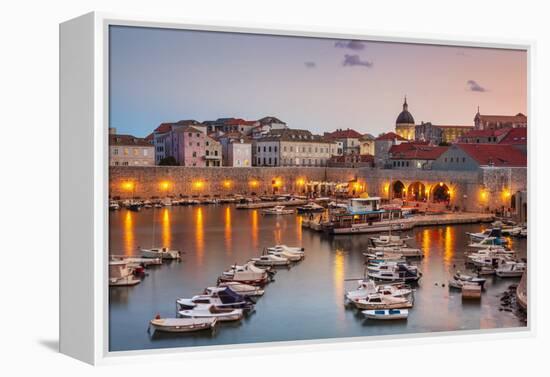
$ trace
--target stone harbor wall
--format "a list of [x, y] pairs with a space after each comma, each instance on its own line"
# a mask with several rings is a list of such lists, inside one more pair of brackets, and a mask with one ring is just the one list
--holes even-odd
[[137, 197], [144, 198], [185, 195], [192, 196], [242, 194], [303, 193], [310, 182], [325, 182], [344, 183], [353, 182], [349, 189], [356, 194], [366, 192], [371, 196], [378, 196], [390, 200], [404, 197], [409, 200], [422, 191], [420, 202], [433, 203], [443, 190], [449, 193], [448, 205], [453, 209], [480, 212], [490, 212], [501, 211], [526, 215], [527, 168], [499, 168], [489, 167], [471, 171], [403, 170], [368, 168], [285, 167], [252, 167], [248, 168], [220, 167], [199, 168], [195, 167], [139, 167], [111, 166], [109, 170], [110, 174], [110, 196], [124, 198]]
[[129, 198], [134, 197], [149, 198], [155, 196], [206, 195], [246, 194], [255, 193], [259, 195], [265, 194], [297, 192], [303, 192], [306, 182], [314, 181], [333, 182], [344, 183], [353, 180], [357, 177], [358, 169], [310, 167], [272, 167], [268, 168], [262, 167], [239, 168], [231, 167], [210, 167], [206, 168], [192, 167], [167, 167], [163, 166], [145, 167], [110, 166], [109, 170], [110, 178], [109, 186], [111, 197]]

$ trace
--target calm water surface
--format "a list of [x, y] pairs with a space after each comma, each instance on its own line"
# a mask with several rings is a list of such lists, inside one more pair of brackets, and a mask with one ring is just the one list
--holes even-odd
[[[499, 311], [500, 295], [520, 279], [489, 278], [480, 302], [463, 303], [460, 292], [448, 291], [447, 281], [456, 269], [464, 270], [464, 251], [468, 241], [465, 231], [480, 231], [484, 225], [464, 225], [417, 228], [408, 233], [415, 238], [411, 244], [424, 249], [425, 258], [412, 262], [419, 265], [423, 275], [415, 294], [415, 303], [407, 321], [387, 322], [365, 320], [358, 310], [344, 306], [344, 292], [355, 287], [356, 283], [345, 279], [362, 278], [364, 270], [362, 252], [368, 248], [367, 235], [340, 236], [332, 237], [301, 228], [301, 218], [297, 216], [262, 216], [258, 210], [236, 210], [232, 205], [222, 206], [204, 206], [145, 209], [138, 213], [122, 210], [110, 213], [110, 254], [136, 255], [138, 247], [164, 246], [185, 251], [182, 261], [169, 263], [147, 270], [148, 274], [137, 287], [110, 287], [110, 351], [259, 342], [301, 340], [346, 337], [526, 326], [513, 312]], [[208, 332], [182, 335], [155, 334], [152, 338], [146, 331], [149, 320], [159, 313], [164, 317], [174, 317], [176, 313], [175, 302], [176, 297], [190, 297], [203, 291], [205, 287], [214, 285], [221, 272], [235, 262], [242, 263], [260, 254], [263, 248], [279, 243], [304, 246], [306, 250], [306, 259], [288, 269], [279, 269], [274, 281], [266, 287], [266, 294], [258, 300], [255, 312], [238, 324], [223, 323], [213, 335]], [[512, 239], [512, 246], [523, 258], [526, 254], [526, 240]]]

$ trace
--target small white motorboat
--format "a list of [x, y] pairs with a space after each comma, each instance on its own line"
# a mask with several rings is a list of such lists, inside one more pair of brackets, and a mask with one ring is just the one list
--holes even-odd
[[265, 293], [264, 289], [254, 286], [246, 284], [242, 284], [237, 282], [227, 282], [225, 283], [220, 283], [220, 285], [216, 287], [207, 287], [205, 290], [205, 294], [212, 294], [221, 290], [227, 287], [231, 288], [235, 292], [243, 296], [252, 297], [262, 296]]
[[252, 258], [251, 260], [255, 265], [262, 266], [286, 266], [290, 264], [290, 263], [289, 259], [270, 254], [266, 254], [268, 255], [260, 255], [262, 256], [256, 258]]
[[109, 261], [109, 277], [108, 281], [110, 286], [133, 286], [138, 284], [142, 281], [138, 278], [133, 275], [134, 269], [128, 266], [127, 262], [123, 260], [119, 260], [115, 261]]
[[211, 318], [160, 318], [158, 315], [157, 318], [150, 320], [149, 329], [153, 328], [153, 333], [157, 331], [161, 332], [178, 333], [184, 333], [200, 331], [211, 329], [214, 329], [219, 319], [210, 317]]
[[384, 295], [380, 293], [373, 293], [364, 298], [351, 301], [358, 309], [371, 310], [388, 309], [392, 309], [409, 308], [413, 306], [413, 302], [409, 298], [401, 297], [395, 297], [391, 295]]
[[363, 253], [363, 255], [366, 259], [368, 261], [403, 261], [405, 260], [403, 255], [401, 254], [390, 251], [372, 251], [369, 247], [369, 251]]
[[294, 253], [304, 253], [304, 248], [302, 247], [298, 247], [283, 245], [276, 245], [267, 248], [267, 251], [273, 251], [277, 252], [286, 251]]
[[181, 255], [180, 251], [176, 250], [171, 250], [165, 247], [160, 248], [141, 249], [141, 253], [142, 257], [147, 258], [159, 258], [169, 260], [181, 259]]
[[260, 268], [255, 266], [252, 261], [242, 266], [234, 265], [228, 270], [223, 272], [221, 276], [217, 279], [219, 284], [231, 282], [236, 283], [257, 286], [262, 286], [268, 283], [270, 279], [270, 275], [274, 273], [265, 269]]
[[395, 261], [385, 261], [374, 264], [372, 260], [367, 267], [367, 275], [375, 280], [388, 281], [397, 281], [416, 282], [421, 278], [422, 274], [417, 266], [410, 265], [405, 262]]
[[382, 235], [378, 237], [372, 237], [370, 238], [374, 245], [377, 246], [404, 246], [406, 241], [412, 238], [408, 236], [406, 237], [402, 237], [399, 235]]
[[378, 293], [385, 295], [390, 295], [396, 297], [408, 297], [412, 292], [411, 287], [405, 284], [398, 283], [392, 284], [376, 285], [374, 281], [370, 279], [365, 280], [358, 280], [358, 288], [355, 290], [346, 292], [345, 296], [347, 300], [352, 302], [356, 300], [366, 298], [369, 294]]
[[109, 206], [109, 210], [119, 210], [120, 208], [120, 206], [118, 202], [116, 201], [110, 201]]
[[265, 215], [284, 215], [293, 214], [295, 210], [291, 209], [285, 209], [285, 206], [280, 205], [272, 208], [269, 208], [261, 210], [261, 213]]
[[471, 248], [484, 249], [497, 247], [501, 247], [505, 244], [505, 240], [495, 237], [486, 237], [486, 238], [478, 242], [474, 242], [469, 244], [468, 247]]
[[268, 254], [273, 255], [280, 257], [285, 258], [292, 262], [296, 262], [301, 260], [305, 257], [303, 253], [297, 253], [286, 251], [268, 251]]
[[366, 310], [362, 311], [366, 318], [370, 319], [387, 320], [393, 320], [408, 319], [408, 309], [380, 309], [378, 310]]
[[178, 311], [178, 314], [183, 317], [190, 318], [215, 318], [219, 321], [223, 322], [228, 321], [238, 321], [242, 319], [244, 315], [242, 309], [223, 308], [219, 308], [213, 305], [200, 305], [192, 309], [188, 310], [184, 310]]
[[527, 266], [525, 262], [509, 261], [502, 261], [499, 265], [495, 270], [495, 274], [500, 277], [521, 277], [525, 271]]
[[372, 253], [383, 252], [398, 254], [402, 255], [404, 257], [423, 257], [424, 253], [422, 249], [399, 246], [380, 246], [368, 248], [368, 252]]

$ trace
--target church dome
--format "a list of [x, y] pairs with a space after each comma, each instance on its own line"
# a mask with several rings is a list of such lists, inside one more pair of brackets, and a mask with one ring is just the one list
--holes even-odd
[[396, 120], [396, 124], [416, 124], [412, 115], [408, 110], [408, 105], [405, 97], [404, 103], [403, 106], [403, 110], [398, 116]]

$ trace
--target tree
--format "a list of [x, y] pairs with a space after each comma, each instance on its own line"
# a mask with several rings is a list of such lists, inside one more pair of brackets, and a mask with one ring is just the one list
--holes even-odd
[[450, 146], [451, 144], [447, 142], [443, 141], [438, 144], [440, 146]]
[[179, 165], [176, 160], [173, 156], [168, 156], [164, 158], [163, 158], [159, 161], [159, 165], [162, 166], [177, 166]]

